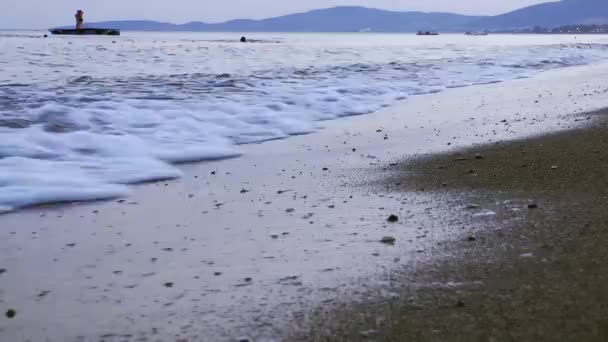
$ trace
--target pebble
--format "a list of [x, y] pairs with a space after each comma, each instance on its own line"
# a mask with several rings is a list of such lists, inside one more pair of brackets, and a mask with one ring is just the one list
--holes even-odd
[[396, 239], [394, 237], [390, 236], [385, 236], [379, 241], [384, 244], [393, 245], [395, 243]]
[[485, 158], [484, 156], [480, 154], [476, 154], [475, 157], [475, 159], [485, 159]]
[[465, 306], [465, 303], [463, 301], [459, 300], [456, 303], [456, 307], [459, 307], [460, 308]]
[[16, 310], [14, 309], [10, 309], [5, 313], [6, 317], [10, 319], [15, 317], [16, 315]]
[[370, 337], [374, 336], [378, 334], [378, 331], [374, 330], [368, 330], [360, 332], [360, 336], [363, 337]]
[[45, 290], [41, 292], [36, 296], [40, 298], [44, 297], [50, 293], [52, 291], [46, 290]]
[[399, 221], [399, 219], [397, 215], [390, 215], [387, 219], [388, 222], [394, 223]]

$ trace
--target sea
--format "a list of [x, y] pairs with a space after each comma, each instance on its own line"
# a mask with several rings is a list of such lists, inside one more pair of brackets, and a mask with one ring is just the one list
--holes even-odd
[[465, 87], [531, 77], [547, 70], [604, 62], [608, 57], [608, 35], [509, 35], [467, 36], [460, 34], [428, 36], [365, 33], [325, 34], [258, 33], [246, 35], [250, 42], [240, 43], [241, 34], [231, 33], [151, 33], [123, 32], [123, 36], [51, 36], [41, 31], [0, 31], [0, 212], [7, 212], [37, 204], [114, 198], [128, 195], [129, 184], [176, 178], [181, 176], [179, 164], [233, 158], [241, 155], [239, 145], [281, 139], [322, 129], [323, 121], [354, 115], [364, 115], [404, 101], [415, 95], [439, 92], [450, 88]]

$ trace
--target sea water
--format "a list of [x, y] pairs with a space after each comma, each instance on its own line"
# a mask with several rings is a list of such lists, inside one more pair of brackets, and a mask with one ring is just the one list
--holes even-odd
[[320, 121], [369, 113], [419, 94], [438, 92], [447, 88], [470, 86], [532, 76], [546, 70], [594, 63], [608, 59], [608, 36], [505, 35], [471, 36], [458, 35], [420, 36], [409, 34], [253, 34], [249, 43], [239, 43], [240, 35], [228, 33], [125, 33], [119, 37], [42, 37], [45, 32], [0, 32], [0, 212], [40, 203], [111, 198], [128, 194], [127, 184], [180, 177], [177, 163], [213, 160], [240, 156], [239, 145], [264, 141], [313, 132], [320, 128]]

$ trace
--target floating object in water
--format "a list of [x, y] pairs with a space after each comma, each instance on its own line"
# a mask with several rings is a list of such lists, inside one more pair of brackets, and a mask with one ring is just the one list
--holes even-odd
[[84, 28], [82, 29], [54, 29], [48, 30], [54, 35], [103, 35], [120, 36], [120, 30], [116, 29], [94, 28]]

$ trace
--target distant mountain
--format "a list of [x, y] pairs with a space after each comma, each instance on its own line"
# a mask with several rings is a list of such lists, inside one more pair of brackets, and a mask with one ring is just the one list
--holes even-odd
[[88, 26], [109, 27], [125, 30], [156, 31], [192, 31], [215, 32], [356, 32], [361, 31], [384, 32], [412, 32], [420, 30], [458, 30], [464, 28], [467, 23], [484, 18], [480, 16], [470, 16], [446, 13], [398, 12], [360, 7], [336, 7], [334, 8], [324, 9], [260, 20], [233, 20], [222, 23], [212, 24], [201, 22], [191, 22], [186, 24], [178, 25], [148, 21], [120, 21], [89, 23]]
[[368, 32], [412, 32], [420, 30], [432, 30], [446, 32], [454, 32], [472, 30], [510, 30], [540, 26], [548, 28], [574, 24], [601, 24], [608, 23], [608, 0], [563, 0], [535, 5], [497, 16], [471, 16], [447, 13], [431, 12], [399, 12], [360, 7], [339, 7], [323, 9], [260, 20], [233, 20], [222, 23], [189, 22], [181, 25], [151, 21], [115, 21], [91, 23], [86, 26], [107, 27], [125, 30], [142, 31], [188, 31], [211, 32]]
[[608, 23], [608, 0], [563, 0], [556, 2], [552, 2], [535, 5], [497, 16], [483, 18], [473, 22], [469, 26], [474, 29], [502, 30], [522, 28], [536, 26], [551, 28], [565, 25], [578, 24], [601, 24]]

